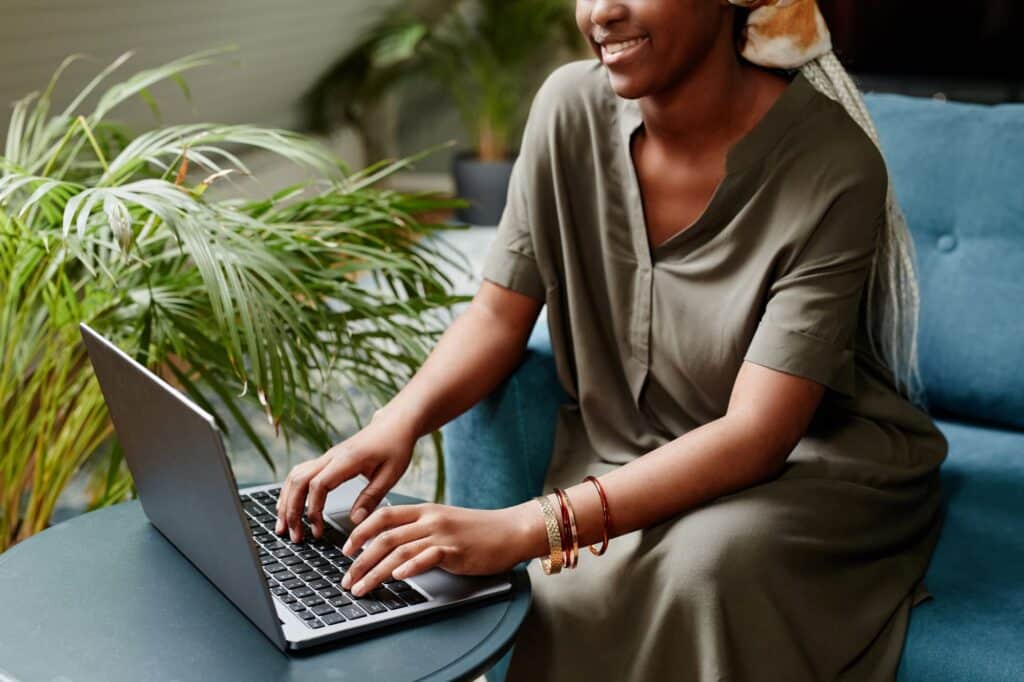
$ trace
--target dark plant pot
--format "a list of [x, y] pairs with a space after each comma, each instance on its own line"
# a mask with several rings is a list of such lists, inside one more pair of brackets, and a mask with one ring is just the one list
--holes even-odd
[[500, 161], [479, 161], [473, 151], [461, 151], [455, 155], [453, 162], [453, 172], [456, 194], [470, 203], [469, 207], [457, 209], [455, 215], [459, 221], [472, 225], [493, 226], [498, 224], [505, 206], [514, 159], [508, 159]]

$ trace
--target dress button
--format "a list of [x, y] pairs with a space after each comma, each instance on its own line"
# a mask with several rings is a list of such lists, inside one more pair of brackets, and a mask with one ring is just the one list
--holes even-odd
[[946, 252], [950, 252], [956, 248], [957, 244], [957, 238], [952, 234], [942, 234], [937, 241], [937, 248], [941, 251]]

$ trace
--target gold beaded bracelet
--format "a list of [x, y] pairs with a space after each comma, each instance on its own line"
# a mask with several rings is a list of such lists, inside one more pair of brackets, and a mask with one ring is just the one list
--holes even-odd
[[554, 509], [549, 499], [544, 495], [534, 497], [543, 509], [550, 553], [548, 557], [541, 557], [541, 565], [546, 575], [555, 574], [561, 571], [563, 563], [561, 528]]

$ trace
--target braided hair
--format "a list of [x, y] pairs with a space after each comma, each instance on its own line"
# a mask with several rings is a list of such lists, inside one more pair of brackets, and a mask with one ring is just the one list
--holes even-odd
[[[734, 9], [733, 37], [741, 56], [770, 70], [800, 71], [816, 89], [840, 104], [882, 152], [879, 136], [858, 88], [833, 51], [827, 28], [814, 0], [726, 0]], [[915, 405], [925, 407], [926, 399], [919, 371], [917, 339], [920, 299], [915, 267], [914, 245], [904, 216], [897, 201], [890, 176], [886, 199], [886, 219], [877, 236], [877, 245], [866, 285], [866, 329], [871, 349], [891, 372], [897, 390]], [[795, 37], [777, 53], [756, 49], [764, 46], [752, 44], [748, 39], [765, 40], [761, 35], [747, 33], [752, 13], [761, 12], [760, 21], [776, 22], [771, 33], [776, 38], [787, 29], [786, 13], [809, 12], [814, 16], [817, 33], [811, 42], [804, 44], [805, 36]]]

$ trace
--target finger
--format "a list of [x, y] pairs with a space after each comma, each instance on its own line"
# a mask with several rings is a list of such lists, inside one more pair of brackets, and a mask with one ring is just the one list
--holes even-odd
[[283, 512], [289, 493], [289, 479], [297, 466], [292, 468], [282, 485], [277, 501], [276, 508], [277, 521], [275, 527], [275, 533], [280, 536], [286, 531], [286, 524]]
[[320, 471], [312, 477], [309, 483], [309, 492], [306, 506], [307, 510], [307, 515], [312, 525], [315, 537], [322, 537], [324, 525], [322, 513], [327, 494], [332, 490], [354, 476], [358, 473], [358, 464], [347, 449], [334, 454]]
[[289, 476], [290, 486], [290, 493], [284, 509], [286, 522], [293, 542], [298, 544], [302, 539], [302, 517], [304, 510], [309, 480], [319, 469], [314, 460], [294, 468]]
[[392, 571], [391, 577], [396, 580], [401, 580], [418, 575], [432, 568], [441, 564], [444, 558], [444, 547], [433, 545], [401, 564]]
[[[354, 596], [362, 596], [378, 588], [384, 580], [390, 580], [393, 572], [397, 567], [432, 549], [438, 549], [433, 544], [434, 540], [428, 536], [411, 542], [400, 545], [364, 574], [349, 579], [355, 583], [349, 588]], [[348, 572], [346, 577], [352, 574]]]
[[378, 469], [370, 477], [370, 481], [357, 497], [352, 506], [350, 517], [354, 524], [358, 524], [364, 521], [371, 511], [375, 509], [397, 479], [392, 479], [392, 470], [388, 463], [382, 463]]
[[[437, 545], [433, 545], [407, 561], [399, 564], [395, 569], [391, 571], [391, 578], [397, 581], [402, 581], [417, 576], [421, 573], [434, 567], [439, 565], [444, 558], [444, 549]], [[437, 550], [435, 553], [429, 550]]]
[[417, 521], [421, 516], [421, 504], [405, 505], [407, 504], [380, 507], [375, 510], [361, 523], [353, 529], [341, 550], [345, 554], [350, 557], [357, 553], [364, 543], [388, 528]]
[[347, 569], [341, 585], [347, 588], [391, 553], [395, 548], [429, 535], [429, 529], [425, 528], [423, 524], [413, 522], [383, 530], [368, 544], [364, 550]]

